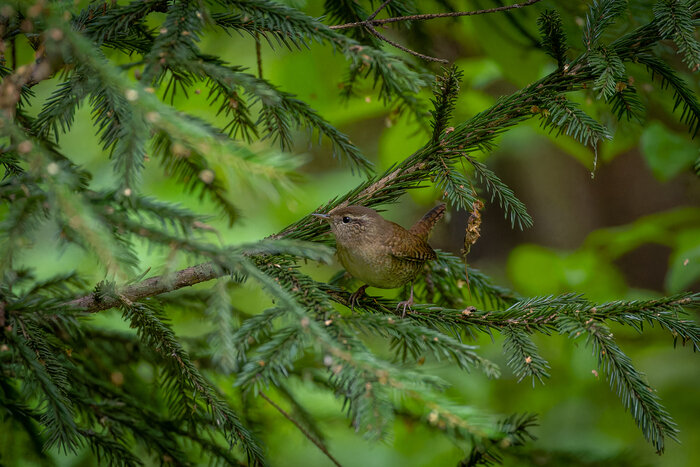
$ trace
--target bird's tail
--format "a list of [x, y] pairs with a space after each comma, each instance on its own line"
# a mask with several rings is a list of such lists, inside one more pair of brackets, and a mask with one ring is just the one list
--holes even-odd
[[441, 203], [428, 212], [410, 228], [410, 232], [423, 239], [427, 239], [434, 226], [443, 215], [445, 211], [446, 205]]

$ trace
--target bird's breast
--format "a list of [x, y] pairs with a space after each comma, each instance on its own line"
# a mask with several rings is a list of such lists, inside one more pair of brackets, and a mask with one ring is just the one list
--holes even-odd
[[388, 247], [374, 245], [370, 247], [366, 245], [353, 246], [350, 250], [341, 244], [337, 244], [337, 257], [346, 270], [355, 278], [373, 287], [390, 289], [400, 287], [414, 278], [419, 271], [422, 264], [400, 260], [391, 255]]

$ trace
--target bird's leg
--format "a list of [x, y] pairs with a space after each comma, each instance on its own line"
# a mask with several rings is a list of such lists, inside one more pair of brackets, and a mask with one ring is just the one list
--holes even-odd
[[351, 312], [354, 312], [354, 306], [358, 304], [358, 302], [359, 298], [363, 296], [365, 292], [365, 290], [368, 286], [367, 283], [356, 290], [355, 292], [351, 294], [349, 298], [349, 302], [351, 310]]
[[399, 308], [403, 307], [402, 316], [402, 318], [405, 318], [407, 308], [409, 310], [414, 303], [413, 297], [414, 299], [413, 288], [413, 283], [411, 283], [410, 298], [406, 301], [402, 301], [397, 304], [397, 312]]

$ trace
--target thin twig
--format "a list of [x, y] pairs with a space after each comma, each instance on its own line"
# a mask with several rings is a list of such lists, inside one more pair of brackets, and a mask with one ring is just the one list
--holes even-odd
[[259, 34], [256, 32], [255, 36], [256, 42], [255, 44], [256, 54], [258, 73], [258, 77], [259, 79], [263, 79], [263, 73], [261, 53], [261, 46]]
[[[161, 294], [214, 279], [221, 276], [220, 270], [211, 263], [203, 263], [169, 274], [152, 277], [140, 282], [119, 289], [118, 295], [133, 302], [144, 298]], [[67, 306], [89, 312], [97, 312], [115, 307], [120, 304], [120, 299], [101, 295], [94, 292], [67, 303]]]
[[388, 38], [377, 31], [370, 23], [366, 24], [366, 29], [371, 33], [381, 40], [386, 42], [395, 47], [403, 51], [413, 55], [427, 61], [433, 61], [443, 63], [448, 63], [449, 61], [445, 59], [438, 58], [426, 55], [420, 53], [412, 50]]
[[448, 63], [448, 61], [443, 59], [433, 57], [416, 52], [388, 38], [377, 31], [372, 24], [372, 22], [379, 12], [387, 6], [393, 0], [387, 0], [383, 3], [362, 23], [369, 32], [379, 39], [401, 50], [427, 61], [433, 61], [443, 63]]
[[363, 21], [329, 26], [330, 29], [346, 29], [373, 25], [371, 26], [397, 22], [421, 20], [427, 20], [439, 18], [470, 16], [485, 14], [521, 8], [537, 3], [542, 0], [527, 0], [526, 2], [487, 9], [461, 12], [456, 12], [429, 14], [422, 14], [405, 16], [382, 19], [370, 19]]
[[366, 20], [367, 21], [371, 21], [380, 13], [382, 9], [383, 9], [393, 0], [387, 0], [376, 9]]
[[312, 436], [305, 428], [283, 409], [269, 398], [264, 392], [260, 391], [259, 394], [264, 399], [277, 410], [286, 418], [290, 421], [314, 444], [338, 467], [342, 467], [342, 465], [334, 458], [323, 444]]
[[11, 44], [11, 56], [12, 62], [11, 69], [15, 72], [17, 68], [17, 63], [16, 46], [15, 37], [13, 37], [10, 42]]

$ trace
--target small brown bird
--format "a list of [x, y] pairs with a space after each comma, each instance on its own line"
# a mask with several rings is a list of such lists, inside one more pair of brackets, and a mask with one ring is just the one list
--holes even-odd
[[446, 204], [440, 204], [427, 213], [408, 230], [393, 222], [386, 220], [372, 209], [357, 205], [335, 208], [327, 214], [312, 214], [329, 222], [332, 231], [336, 238], [337, 255], [340, 262], [351, 275], [366, 283], [350, 296], [351, 309], [368, 286], [388, 289], [400, 287], [411, 281], [411, 292], [408, 300], [400, 302], [397, 308], [403, 306], [403, 317], [413, 302], [413, 280], [422, 268], [425, 262], [436, 258], [436, 254], [426, 241], [431, 230], [444, 213]]

